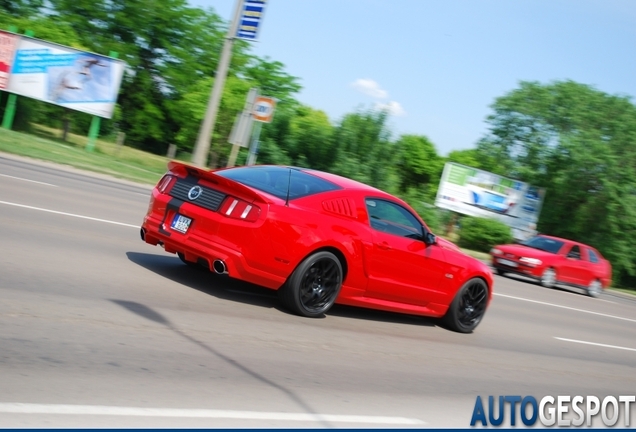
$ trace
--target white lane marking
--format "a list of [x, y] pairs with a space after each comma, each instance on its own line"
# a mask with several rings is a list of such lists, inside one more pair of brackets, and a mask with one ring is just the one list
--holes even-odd
[[555, 339], [568, 342], [583, 344], [596, 346], [623, 350], [634, 351], [636, 352], [635, 348], [624, 347], [612, 345], [598, 343], [578, 340], [563, 338], [558, 337], [554, 337]]
[[8, 175], [4, 174], [0, 174], [0, 176], [10, 178], [24, 181], [29, 182], [45, 185], [53, 187], [58, 187], [57, 185], [49, 184], [51, 183], [46, 183], [38, 181], [22, 178]]
[[3, 204], [23, 208], [51, 213], [56, 214], [78, 218], [118, 225], [130, 227], [135, 228], [139, 228], [139, 225], [134, 225], [130, 224], [91, 217], [69, 213], [52, 210], [29, 206], [10, 202], [0, 201], [0, 204]]
[[251, 420], [272, 420], [293, 421], [359, 423], [384, 424], [422, 425], [427, 423], [414, 418], [379, 416], [345, 415], [272, 412], [244, 411], [201, 409], [149, 408], [133, 407], [47, 404], [10, 403], [0, 403], [0, 413], [32, 414], [96, 415], [121, 416], [168, 417], [203, 418], [217, 418]]
[[528, 302], [550, 306], [564, 309], [586, 313], [601, 316], [617, 319], [636, 323], [636, 319], [631, 319], [602, 313], [581, 309], [560, 305], [534, 300], [518, 297], [497, 293], [493, 293], [497, 296], [519, 300]]

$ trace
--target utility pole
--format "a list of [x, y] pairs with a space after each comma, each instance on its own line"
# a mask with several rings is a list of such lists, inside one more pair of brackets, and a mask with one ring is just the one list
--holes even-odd
[[211, 92], [204, 118], [201, 125], [198, 137], [191, 160], [193, 164], [202, 167], [206, 166], [210, 143], [224, 86], [225, 81], [229, 67], [233, 46], [237, 31], [239, 19], [243, 8], [244, 0], [236, 0], [236, 5], [233, 19], [230, 25], [223, 48], [222, 53]]

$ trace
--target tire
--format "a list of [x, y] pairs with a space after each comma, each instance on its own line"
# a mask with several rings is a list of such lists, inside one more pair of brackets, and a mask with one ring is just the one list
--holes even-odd
[[488, 287], [484, 280], [477, 278], [473, 278], [466, 282], [457, 293], [444, 317], [442, 319], [443, 324], [451, 330], [461, 333], [471, 333], [478, 325], [481, 321], [485, 313], [488, 301]]
[[587, 293], [590, 297], [597, 298], [599, 297], [603, 289], [601, 281], [597, 279], [591, 282], [587, 289]]
[[500, 276], [504, 276], [505, 273], [506, 272], [501, 269], [496, 267], [494, 269], [495, 274]]
[[554, 287], [556, 283], [557, 277], [556, 270], [550, 267], [545, 270], [542, 275], [540, 281], [540, 283], [543, 287], [550, 288]]
[[343, 276], [342, 264], [332, 252], [323, 251], [312, 254], [300, 263], [287, 281], [279, 291], [280, 298], [285, 306], [293, 312], [301, 316], [313, 318], [321, 317], [333, 306], [342, 286]]

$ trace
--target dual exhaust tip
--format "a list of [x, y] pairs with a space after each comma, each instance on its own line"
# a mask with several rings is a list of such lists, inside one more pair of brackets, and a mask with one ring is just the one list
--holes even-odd
[[215, 273], [224, 275], [228, 274], [227, 266], [226, 265], [224, 261], [218, 259], [213, 261], [213, 269]]

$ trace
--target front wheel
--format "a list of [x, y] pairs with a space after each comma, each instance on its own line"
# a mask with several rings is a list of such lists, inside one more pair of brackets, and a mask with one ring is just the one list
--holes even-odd
[[595, 298], [599, 297], [602, 291], [602, 286], [601, 282], [597, 279], [591, 282], [587, 289], [587, 294], [591, 297]]
[[465, 283], [457, 293], [450, 306], [446, 314], [442, 319], [443, 323], [451, 330], [462, 333], [471, 333], [481, 321], [485, 313], [488, 301], [488, 287], [484, 280], [478, 278], [474, 278]]
[[332, 252], [322, 251], [311, 255], [301, 262], [281, 289], [279, 294], [282, 301], [290, 310], [302, 316], [314, 318], [321, 316], [333, 306], [342, 286], [343, 276], [342, 264]]
[[557, 279], [556, 271], [552, 268], [547, 268], [543, 273], [541, 277], [540, 282], [543, 287], [550, 288], [554, 287], [556, 283], [556, 277]]

